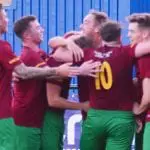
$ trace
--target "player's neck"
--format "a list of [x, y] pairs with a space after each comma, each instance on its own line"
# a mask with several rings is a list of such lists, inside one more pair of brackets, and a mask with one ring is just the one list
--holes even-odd
[[94, 47], [97, 48], [101, 47], [102, 45], [102, 41], [100, 37], [96, 37], [93, 43]]
[[2, 39], [2, 35], [5, 33], [3, 31], [2, 33], [0, 29], [0, 39]]
[[112, 47], [120, 47], [121, 46], [121, 42], [120, 41], [116, 41], [108, 42], [104, 41], [103, 44], [104, 45], [106, 45]]
[[24, 41], [23, 44], [24, 47], [28, 47], [37, 52], [39, 51], [39, 45], [33, 42], [29, 41]]

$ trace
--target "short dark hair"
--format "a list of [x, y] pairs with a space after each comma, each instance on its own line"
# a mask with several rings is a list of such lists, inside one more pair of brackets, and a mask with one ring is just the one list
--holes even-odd
[[4, 10], [3, 9], [3, 6], [0, 2], [0, 11]]
[[29, 28], [30, 24], [30, 22], [37, 20], [36, 19], [36, 17], [31, 15], [29, 16], [25, 16], [15, 22], [14, 27], [14, 31], [16, 35], [20, 38], [22, 38], [23, 33]]
[[78, 38], [73, 41], [81, 48], [84, 49], [85, 48], [89, 48], [93, 47], [93, 42], [91, 38], [83, 36], [82, 36]]
[[104, 12], [102, 12], [94, 10], [91, 10], [90, 9], [89, 14], [92, 14], [95, 18], [96, 24], [100, 25], [108, 20], [108, 15]]
[[150, 28], [150, 14], [148, 13], [135, 13], [127, 17], [127, 19], [129, 22], [130, 23], [137, 23], [139, 27], [144, 28]]
[[103, 23], [100, 30], [100, 34], [103, 40], [107, 42], [115, 41], [119, 40], [118, 39], [121, 35], [121, 26], [118, 22], [112, 21], [108, 21], [104, 23]]

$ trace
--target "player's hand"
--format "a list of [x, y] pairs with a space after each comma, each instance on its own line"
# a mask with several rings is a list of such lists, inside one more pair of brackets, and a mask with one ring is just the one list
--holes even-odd
[[72, 51], [74, 57], [76, 62], [82, 61], [80, 60], [83, 58], [84, 54], [82, 49], [71, 40], [67, 40], [67, 49], [71, 51]]
[[139, 133], [140, 133], [143, 127], [143, 124], [141, 120], [140, 119], [136, 119], [137, 129], [136, 127], [136, 132]]
[[13, 72], [12, 75], [12, 81], [15, 82], [19, 82], [20, 80], [19, 75], [17, 73]]
[[83, 105], [82, 111], [83, 109], [83, 111], [88, 112], [88, 111], [90, 108], [89, 101], [84, 102], [82, 103]]
[[79, 67], [80, 73], [80, 75], [86, 76], [90, 76], [96, 78], [97, 77], [96, 73], [101, 71], [100, 68], [101, 63], [99, 62], [95, 62], [92, 60], [90, 60], [85, 62]]
[[132, 110], [135, 115], [139, 115], [139, 104], [136, 102], [134, 102]]
[[134, 77], [132, 81], [133, 81], [134, 86], [137, 87], [139, 82], [137, 77]]
[[137, 102], [134, 103], [133, 108], [133, 112], [135, 115], [139, 115], [146, 111], [149, 107], [149, 101], [150, 100], [141, 102], [140, 106]]
[[80, 72], [79, 67], [74, 67], [70, 66], [73, 64], [71, 63], [66, 63], [62, 65], [61, 65], [58, 67], [57, 67], [56, 71], [58, 76], [67, 77], [76, 76], [80, 74]]

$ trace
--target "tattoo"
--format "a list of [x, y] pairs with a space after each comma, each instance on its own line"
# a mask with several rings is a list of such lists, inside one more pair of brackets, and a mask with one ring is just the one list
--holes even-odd
[[23, 64], [21, 64], [17, 66], [14, 70], [14, 72], [16, 72], [19, 77], [19, 78], [24, 79], [40, 78], [44, 78], [49, 77], [50, 79], [50, 77], [54, 78], [55, 75], [57, 78], [57, 73], [56, 68], [51, 68], [47, 67], [41, 68], [32, 67], [28, 67]]

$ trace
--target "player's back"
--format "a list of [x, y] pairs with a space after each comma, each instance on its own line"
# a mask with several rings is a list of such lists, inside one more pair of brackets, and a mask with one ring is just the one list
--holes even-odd
[[96, 108], [94, 109], [123, 110], [132, 110], [133, 101], [133, 95], [132, 72], [132, 68], [133, 60], [131, 56], [129, 54], [130, 47], [109, 47], [105, 46], [97, 50], [93, 50], [93, 51], [90, 50], [85, 53], [85, 60], [88, 60], [93, 59], [97, 61], [101, 61], [102, 62], [101, 71], [103, 72], [98, 73], [98, 78], [94, 79], [95, 78], [91, 78], [89, 79], [90, 103], [91, 107]]

